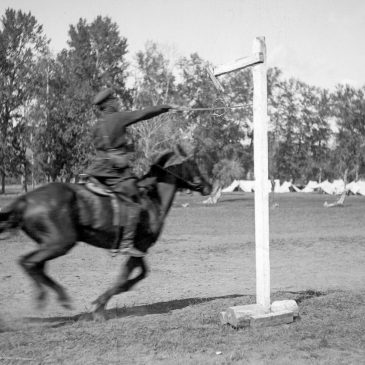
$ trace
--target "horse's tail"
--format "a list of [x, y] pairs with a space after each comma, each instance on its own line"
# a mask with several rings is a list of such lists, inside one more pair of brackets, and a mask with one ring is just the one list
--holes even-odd
[[[22, 196], [8, 206], [0, 210], [0, 234], [4, 232], [9, 231], [15, 229], [19, 227], [22, 221], [22, 213], [26, 205], [26, 201], [25, 201]], [[0, 236], [0, 240], [6, 239], [8, 237], [2, 238]]]

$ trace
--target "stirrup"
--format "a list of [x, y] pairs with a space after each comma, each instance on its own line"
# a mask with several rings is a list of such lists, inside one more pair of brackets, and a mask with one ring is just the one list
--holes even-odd
[[120, 251], [119, 249], [110, 249], [110, 253], [111, 257], [114, 257], [118, 255]]
[[134, 247], [126, 247], [119, 250], [119, 251], [122, 255], [126, 255], [134, 257], [143, 257], [147, 254], [139, 250]]

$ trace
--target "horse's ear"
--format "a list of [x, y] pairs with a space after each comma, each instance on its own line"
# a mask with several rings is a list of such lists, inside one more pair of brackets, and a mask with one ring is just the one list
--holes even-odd
[[179, 165], [185, 161], [190, 158], [189, 157], [185, 151], [179, 144], [174, 147], [174, 151], [165, 152], [163, 153], [159, 156], [154, 164], [155, 165], [166, 168], [170, 166]]
[[157, 158], [155, 163], [153, 164], [160, 166], [160, 167], [164, 167], [166, 164], [171, 158], [174, 154], [174, 152], [168, 151], [169, 152], [164, 152]]
[[186, 153], [182, 148], [180, 145], [176, 145], [173, 152], [168, 153], [165, 155], [161, 157], [165, 158], [163, 160], [163, 164], [159, 164], [165, 168], [172, 166], [180, 165], [185, 161], [189, 158], [188, 157]]
[[183, 157], [188, 157], [187, 153], [186, 152], [180, 144], [178, 144], [175, 146], [176, 152], [177, 154]]

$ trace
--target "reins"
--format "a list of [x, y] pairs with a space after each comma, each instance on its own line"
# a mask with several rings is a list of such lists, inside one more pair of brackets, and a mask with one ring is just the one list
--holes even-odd
[[176, 178], [177, 178], [177, 179], [182, 181], [188, 185], [195, 185], [193, 184], [181, 177], [177, 175], [172, 172], [161, 166], [156, 164], [155, 166], [159, 168], [165, 172]]

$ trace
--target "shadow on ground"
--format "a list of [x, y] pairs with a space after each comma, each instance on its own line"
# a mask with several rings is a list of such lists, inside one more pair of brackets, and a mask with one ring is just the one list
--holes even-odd
[[[143, 316], [153, 314], [162, 314], [170, 312], [170, 311], [182, 309], [186, 307], [221, 299], [226, 299], [245, 298], [244, 302], [249, 303], [255, 303], [255, 295], [232, 294], [230, 295], [220, 296], [205, 298], [187, 298], [178, 300], [174, 300], [130, 307], [117, 308], [107, 309], [103, 314], [103, 319], [106, 320], [135, 316]], [[44, 326], [52, 328], [56, 328], [71, 324], [80, 321], [92, 321], [96, 319], [92, 312], [84, 312], [79, 314], [71, 316], [36, 317], [24, 317], [21, 322], [31, 324]], [[296, 292], [292, 291], [282, 291], [275, 293], [275, 296], [288, 298], [289, 295], [296, 300], [298, 304], [308, 299], [325, 295], [331, 292], [322, 292], [310, 290]], [[9, 326], [2, 322], [0, 317], [0, 332], [16, 331], [18, 326]]]
[[[189, 306], [208, 302], [219, 299], [247, 298], [245, 301], [255, 303], [255, 295], [232, 294], [230, 295], [220, 296], [205, 298], [187, 298], [178, 300], [174, 300], [130, 307], [117, 308], [107, 309], [104, 313], [105, 320], [134, 316], [143, 316], [153, 314], [162, 314], [170, 312], [170, 311], [182, 309]], [[50, 327], [58, 327], [79, 321], [89, 321], [94, 320], [94, 316], [92, 312], [86, 312], [71, 316], [39, 317], [24, 317], [25, 320], [32, 323], [37, 323], [50, 324]], [[298, 304], [305, 300], [315, 297], [323, 296], [329, 293], [311, 290], [307, 290], [298, 292], [288, 291], [275, 293], [280, 297], [286, 294], [292, 295]]]
[[[128, 307], [107, 309], [104, 313], [105, 320], [134, 316], [141, 316], [153, 314], [160, 314], [167, 313], [174, 310], [182, 309], [189, 306], [212, 301], [218, 299], [224, 299], [246, 297], [255, 298], [251, 295], [234, 294], [232, 295], [221, 296], [206, 298], [189, 298], [164, 302], [159, 302], [151, 304]], [[78, 321], [89, 321], [94, 320], [93, 312], [85, 312], [72, 316], [39, 317], [25, 317], [24, 320], [31, 323], [42, 323], [44, 324], [51, 323], [50, 327], [58, 327]]]

